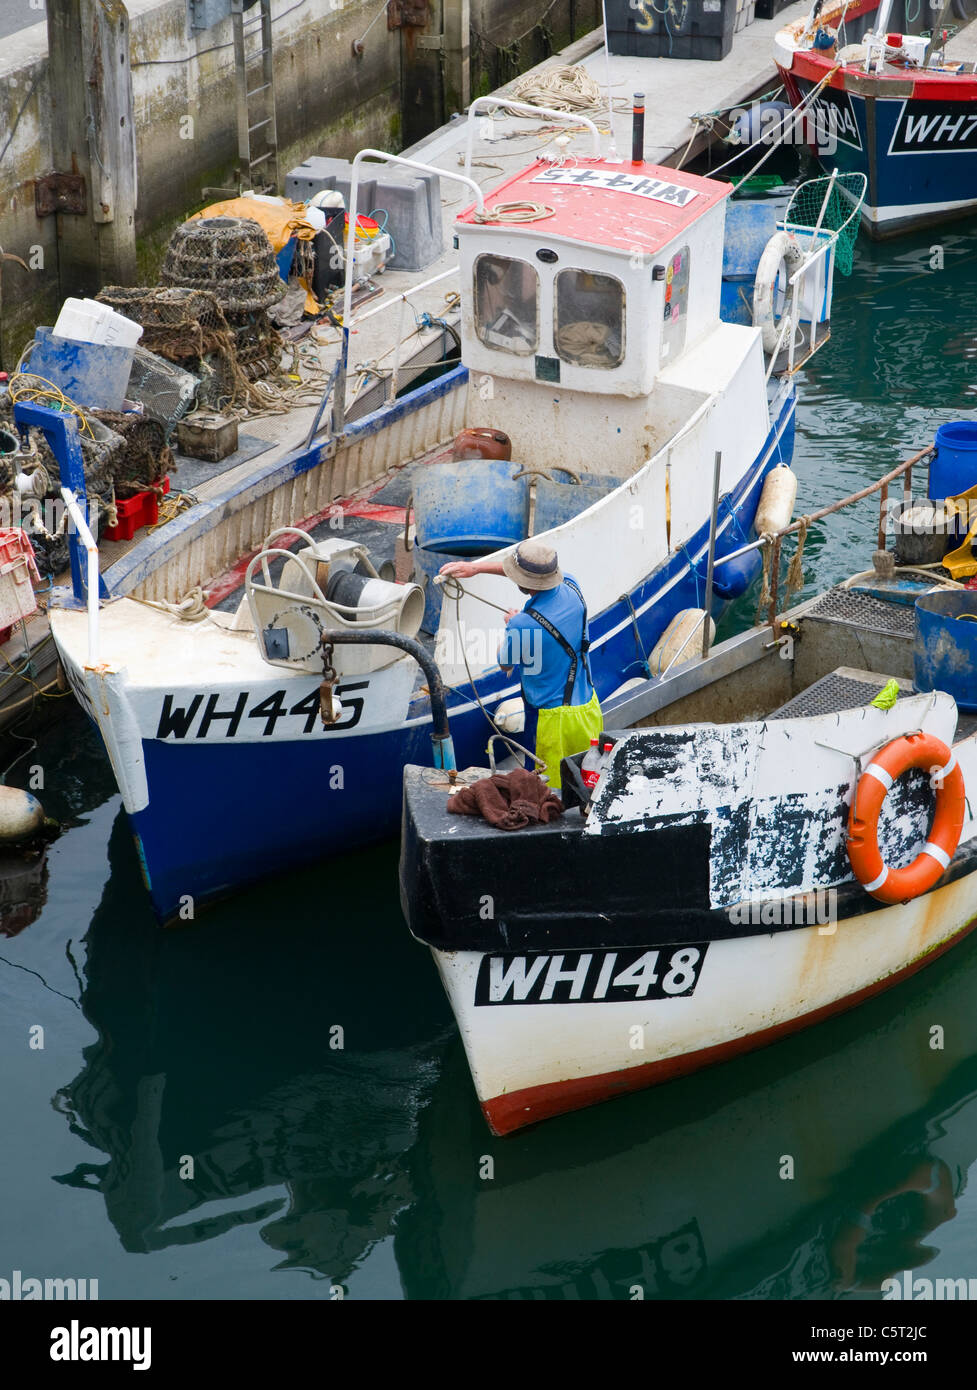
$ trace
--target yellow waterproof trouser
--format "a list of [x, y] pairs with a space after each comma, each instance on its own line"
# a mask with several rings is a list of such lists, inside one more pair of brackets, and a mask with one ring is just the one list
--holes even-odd
[[565, 706], [538, 709], [535, 755], [546, 762], [545, 770], [536, 768], [551, 787], [558, 791], [561, 785], [560, 766], [562, 758], [588, 750], [592, 739], [598, 736], [603, 728], [602, 715], [596, 691], [587, 704], [579, 706]]

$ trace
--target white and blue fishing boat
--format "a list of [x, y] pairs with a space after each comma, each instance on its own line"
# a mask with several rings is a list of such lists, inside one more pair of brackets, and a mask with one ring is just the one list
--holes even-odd
[[[451, 557], [500, 556], [529, 534], [546, 539], [582, 587], [590, 609], [592, 675], [602, 700], [648, 671], [651, 651], [677, 615], [696, 609], [695, 631], [749, 586], [760, 565], [747, 549], [766, 478], [792, 458], [795, 403], [794, 371], [827, 337], [838, 195], [825, 178], [816, 224], [785, 223], [761, 267], [757, 326], [722, 321], [720, 301], [728, 185], [646, 163], [569, 154], [559, 145], [487, 194], [456, 173], [477, 196], [454, 220], [460, 279], [460, 365], [351, 424], [343, 418], [350, 317], [327, 434], [314, 422], [305, 446], [179, 517], [106, 574], [106, 600], [86, 586], [80, 536], [73, 539], [76, 587], [52, 607], [52, 629], [68, 681], [101, 732], [123, 796], [156, 912], [163, 921], [191, 917], [201, 905], [260, 877], [344, 852], [397, 831], [403, 767], [433, 758], [441, 767], [480, 761], [497, 726], [519, 731], [519, 689], [496, 662], [503, 612], [519, 601], [508, 579], [483, 575], [447, 592], [433, 578]], [[57, 448], [71, 450], [71, 426], [56, 416], [45, 425]], [[710, 520], [716, 517], [712, 602], [706, 600]], [[172, 602], [196, 584], [206, 588], [206, 604]], [[379, 160], [425, 169], [411, 161], [367, 150], [354, 161]], [[842, 222], [857, 210], [857, 198], [842, 204]], [[348, 225], [357, 224], [355, 178]], [[81, 482], [65, 458], [61, 477]]]
[[792, 123], [796, 139], [805, 139], [825, 170], [865, 174], [869, 188], [861, 214], [871, 237], [879, 239], [975, 212], [977, 202], [977, 35], [942, 28], [946, 19], [974, 18], [970, 0], [957, 0], [951, 17], [949, 4], [934, 0], [928, 5], [885, 0], [817, 0], [809, 16], [785, 26], [775, 37], [775, 58], [794, 111]]

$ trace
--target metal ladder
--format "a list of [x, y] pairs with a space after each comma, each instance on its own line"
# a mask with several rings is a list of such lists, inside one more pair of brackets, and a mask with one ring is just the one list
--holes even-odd
[[[279, 178], [277, 125], [275, 93], [271, 0], [230, 0], [236, 74], [239, 167], [238, 171], [239, 193], [250, 189], [256, 192], [277, 194]], [[255, 154], [254, 136], [263, 130], [264, 138], [257, 143], [261, 153]], [[259, 39], [257, 48], [252, 41], [255, 35]], [[260, 78], [256, 61], [260, 59]], [[255, 12], [246, 17], [248, 8]]]

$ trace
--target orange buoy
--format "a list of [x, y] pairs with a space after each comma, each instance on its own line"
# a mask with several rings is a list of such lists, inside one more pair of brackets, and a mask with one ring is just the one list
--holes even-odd
[[[939, 739], [927, 733], [911, 733], [894, 740], [877, 753], [858, 781], [849, 818], [847, 849], [853, 873], [868, 893], [879, 901], [890, 904], [906, 902], [930, 890], [944, 873], [959, 843], [966, 805], [964, 779], [954, 753]], [[936, 787], [936, 806], [932, 828], [922, 851], [910, 865], [895, 870], [884, 864], [878, 844], [878, 819], [884, 800], [895, 779], [910, 768], [929, 771]]]

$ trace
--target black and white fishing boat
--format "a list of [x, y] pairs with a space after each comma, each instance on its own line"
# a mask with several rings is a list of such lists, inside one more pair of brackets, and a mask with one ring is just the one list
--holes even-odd
[[[935, 571], [894, 570], [893, 555], [882, 550], [872, 570], [782, 613], [774, 589], [768, 620], [606, 703], [609, 757], [589, 800], [576, 758], [563, 761], [564, 802], [579, 805], [553, 822], [509, 834], [449, 809], [445, 775], [414, 766], [406, 770], [401, 878], [402, 905], [412, 933], [431, 947], [459, 1024], [484, 1115], [496, 1134], [671, 1078], [770, 1042], [859, 1002], [918, 970], [958, 940], [977, 920], [977, 822], [966, 794], [977, 778], [977, 702], [969, 699], [977, 650], [968, 650], [977, 596]], [[963, 666], [964, 679], [943, 677]], [[780, 539], [771, 573], [779, 572]]]

